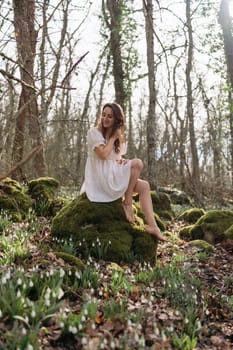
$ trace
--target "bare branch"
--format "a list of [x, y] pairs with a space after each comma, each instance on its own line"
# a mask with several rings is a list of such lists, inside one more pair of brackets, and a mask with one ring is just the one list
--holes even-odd
[[43, 146], [44, 145], [41, 145], [34, 148], [20, 161], [15, 164], [8, 172], [3, 175], [0, 175], [0, 181], [1, 181], [6, 178], [10, 176], [15, 170], [19, 168], [26, 163], [37, 154], [42, 150]]
[[61, 86], [63, 86], [66, 80], [71, 73], [78, 65], [85, 57], [89, 52], [88, 50], [82, 57], [81, 55], [81, 58], [72, 66], [63, 79], [61, 83]]

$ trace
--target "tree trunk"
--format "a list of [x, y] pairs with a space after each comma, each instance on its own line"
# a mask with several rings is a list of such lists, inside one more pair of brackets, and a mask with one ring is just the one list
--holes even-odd
[[149, 94], [149, 107], [147, 119], [147, 146], [148, 168], [148, 180], [152, 188], [155, 189], [156, 187], [156, 175], [155, 171], [156, 167], [156, 117], [155, 112], [156, 100], [155, 77], [154, 47], [153, 26], [153, 4], [152, 0], [143, 0], [145, 20], [146, 35], [147, 49], [147, 58], [148, 72]]
[[219, 21], [221, 25], [223, 33], [224, 47], [225, 54], [227, 67], [228, 78], [230, 82], [231, 90], [228, 97], [229, 105], [229, 114], [230, 134], [230, 138], [231, 136], [230, 142], [231, 172], [232, 186], [233, 184], [233, 111], [232, 113], [233, 105], [233, 37], [232, 32], [233, 28], [232, 19], [230, 15], [229, 6], [229, 0], [222, 0], [220, 6]]
[[126, 101], [127, 95], [125, 91], [124, 84], [124, 75], [122, 62], [121, 41], [121, 14], [122, 16], [121, 9], [121, 0], [115, 1], [117, 0], [107, 0], [107, 5], [110, 15], [110, 21], [109, 25], [110, 33], [110, 44], [113, 62], [113, 74], [114, 78], [115, 96], [116, 102], [120, 104], [124, 111], [126, 106]]
[[[14, 12], [14, 23], [17, 47], [20, 65], [20, 72], [22, 84], [21, 93], [19, 101], [18, 111], [17, 115], [12, 157], [13, 163], [18, 163], [23, 159], [26, 136], [26, 132], [29, 131], [33, 142], [33, 146], [42, 144], [42, 140], [41, 135], [38, 117], [38, 108], [34, 80], [34, 65], [37, 33], [34, 27], [35, 1], [33, 0], [13, 0]], [[43, 176], [45, 168], [43, 149], [36, 156], [34, 164], [36, 176]], [[11, 176], [21, 181], [25, 180], [26, 177], [21, 166]], [[26, 128], [28, 125], [28, 130]]]
[[191, 78], [193, 59], [193, 32], [191, 19], [191, 15], [190, 0], [186, 0], [186, 16], [188, 32], [188, 56], [186, 68], [186, 73], [187, 95], [187, 115], [189, 123], [189, 130], [191, 151], [192, 161], [192, 180], [191, 178], [192, 184], [192, 190], [196, 201], [199, 206], [202, 202], [201, 195], [201, 190], [200, 173], [198, 156], [197, 149], [195, 133], [194, 124], [193, 99], [192, 88], [192, 78]]

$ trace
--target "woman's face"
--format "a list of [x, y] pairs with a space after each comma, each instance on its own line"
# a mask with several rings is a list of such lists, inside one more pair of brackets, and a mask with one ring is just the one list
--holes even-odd
[[103, 111], [102, 114], [102, 124], [104, 128], [112, 128], [114, 124], [115, 120], [112, 109], [108, 106], [106, 106]]

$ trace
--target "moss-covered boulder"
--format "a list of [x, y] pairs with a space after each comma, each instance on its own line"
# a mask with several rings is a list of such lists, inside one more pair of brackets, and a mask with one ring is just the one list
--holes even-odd
[[232, 225], [226, 230], [225, 229], [225, 233], [224, 231], [226, 237], [233, 240], [233, 225]]
[[[180, 230], [179, 235], [183, 238], [187, 238], [187, 235], [190, 240], [203, 239], [209, 243], [213, 244], [221, 240], [226, 237], [226, 233], [229, 228], [233, 225], [233, 211], [225, 210], [210, 210], [203, 215], [195, 224], [187, 227]], [[229, 239], [229, 234], [228, 237]]]
[[90, 202], [84, 194], [67, 205], [52, 219], [51, 232], [53, 236], [69, 240], [71, 238], [76, 243], [77, 253], [85, 257], [91, 255], [95, 257], [114, 262], [138, 260], [154, 263], [156, 259], [157, 241], [156, 239], [144, 231], [141, 219], [136, 215], [136, 222], [132, 225], [126, 219], [122, 206], [121, 199], [110, 203], [100, 203]]
[[206, 252], [209, 253], [210, 253], [214, 251], [214, 246], [206, 241], [204, 240], [193, 240], [188, 243], [189, 246], [200, 248], [198, 249]]
[[199, 218], [205, 214], [205, 211], [201, 208], [192, 208], [187, 210], [186, 210], [181, 214], [179, 215], [177, 219], [179, 220], [183, 220], [191, 224], [196, 222]]
[[29, 209], [32, 204], [31, 198], [24, 192], [24, 188], [20, 186], [18, 182], [9, 178], [5, 178], [0, 184], [0, 211], [5, 212], [10, 215], [13, 220], [18, 221], [22, 220], [27, 214]]
[[[59, 187], [59, 181], [53, 178], [49, 177], [39, 177], [41, 178], [34, 179], [30, 181], [29, 180], [28, 187], [28, 191], [27, 191], [29, 195], [33, 200], [33, 208], [35, 211], [37, 215], [42, 215], [46, 216], [48, 215], [52, 215], [54, 206], [54, 201], [57, 203], [55, 198]], [[59, 211], [62, 206], [62, 204], [59, 208]]]
[[162, 187], [158, 189], [160, 190], [158, 191], [163, 192], [169, 195], [170, 199], [172, 204], [176, 204], [183, 205], [193, 206], [193, 202], [190, 196], [185, 192], [174, 188], [166, 187]]

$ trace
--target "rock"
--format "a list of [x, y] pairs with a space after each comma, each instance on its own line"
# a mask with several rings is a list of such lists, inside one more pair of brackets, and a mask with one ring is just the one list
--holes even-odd
[[207, 241], [201, 240], [193, 240], [189, 242], [188, 243], [189, 246], [193, 246], [199, 248], [204, 251], [209, 252], [213, 252], [214, 248], [213, 245], [209, 244]]
[[[227, 210], [210, 210], [203, 215], [195, 224], [187, 227], [180, 230], [179, 235], [183, 238], [187, 238], [187, 237], [191, 240], [202, 239], [212, 244], [219, 242], [228, 236], [231, 235], [231, 230], [230, 228], [233, 224], [233, 211]], [[229, 228], [229, 233], [228, 231]]]
[[192, 208], [185, 211], [181, 214], [179, 215], [177, 219], [186, 221], [191, 224], [194, 224], [199, 218], [205, 214], [205, 211], [201, 208]]
[[56, 179], [49, 177], [39, 177], [41, 178], [34, 179], [28, 182], [28, 188], [27, 192], [29, 196], [33, 199], [33, 208], [37, 215], [44, 216], [54, 216], [64, 205], [65, 201], [66, 200], [58, 197], [56, 198], [57, 191], [59, 187], [59, 183]]
[[21, 221], [27, 214], [32, 204], [31, 198], [25, 193], [23, 189], [18, 182], [9, 178], [5, 178], [0, 184], [0, 210], [9, 214], [13, 221]]
[[185, 192], [174, 188], [166, 187], [162, 187], [158, 189], [160, 190], [158, 191], [166, 193], [169, 195], [172, 204], [188, 205], [193, 206], [192, 200], [191, 199]]
[[91, 202], [83, 195], [68, 204], [53, 218], [51, 228], [51, 234], [56, 237], [69, 240], [71, 237], [77, 248], [77, 253], [84, 257], [93, 256], [97, 258], [118, 263], [122, 261], [131, 261], [133, 260], [146, 261], [154, 264], [156, 260], [157, 240], [143, 230], [142, 220], [135, 214], [135, 224], [131, 224], [126, 220], [122, 205], [121, 199], [110, 203], [99, 203]]

